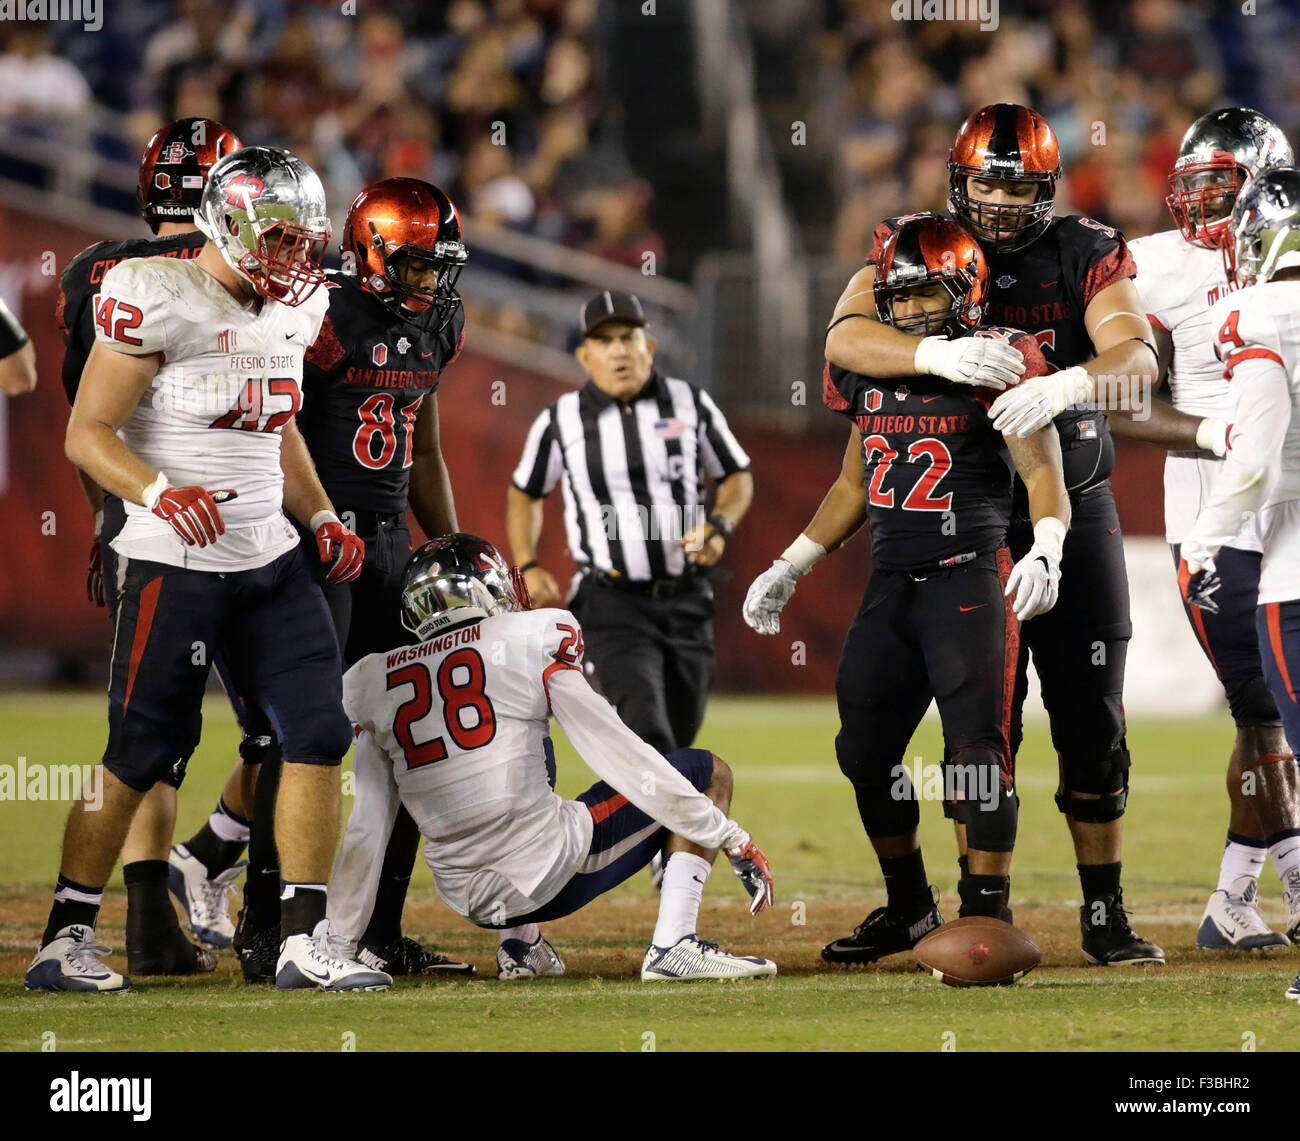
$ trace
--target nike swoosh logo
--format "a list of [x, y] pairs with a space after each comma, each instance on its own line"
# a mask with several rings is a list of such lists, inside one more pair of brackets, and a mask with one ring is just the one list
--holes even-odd
[[318, 973], [301, 965], [297, 965], [300, 972], [309, 977], [317, 979], [319, 981], [327, 981], [329, 977], [328, 969], [322, 973]]
[[923, 404], [931, 402], [940, 398], [940, 396], [930, 396], [928, 397], [922, 397], [922, 402]]
[[982, 608], [988, 605], [987, 603], [983, 604], [979, 604], [972, 606], [959, 606], [959, 611], [963, 613], [968, 612]]
[[433, 355], [433, 351], [425, 353], [423, 351], [420, 355], [421, 359], [427, 359]]
[[1278, 855], [1277, 858], [1279, 860], [1283, 860], [1290, 856], [1296, 849], [1294, 848]]
[[1060, 279], [1055, 279], [1055, 280], [1040, 283], [1040, 288], [1049, 288], [1058, 284]]
[[290, 340], [296, 338], [297, 334], [297, 330], [292, 332], [286, 333], [284, 335], [286, 340]]
[[1114, 528], [1108, 529], [1108, 534], [1114, 535], [1119, 530], [1119, 526]]
[[985, 896], [996, 895], [1001, 895], [1001, 889], [980, 889], [980, 894]]

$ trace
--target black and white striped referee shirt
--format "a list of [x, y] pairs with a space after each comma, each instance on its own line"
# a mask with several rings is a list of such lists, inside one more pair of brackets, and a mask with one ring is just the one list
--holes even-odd
[[713, 399], [696, 385], [654, 372], [638, 396], [622, 403], [589, 382], [581, 389], [564, 395], [535, 419], [511, 482], [520, 491], [536, 500], [548, 496], [562, 475], [566, 530], [570, 553], [578, 565], [636, 581], [678, 577], [687, 565], [679, 539], [692, 528], [705, 521], [704, 474], [718, 481], [749, 467], [750, 461]]

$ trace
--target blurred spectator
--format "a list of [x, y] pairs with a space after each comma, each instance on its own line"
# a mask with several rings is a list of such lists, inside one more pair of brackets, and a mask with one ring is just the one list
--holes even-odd
[[0, 55], [0, 118], [37, 123], [72, 118], [83, 114], [91, 104], [92, 94], [87, 83], [74, 64], [50, 51], [49, 38], [43, 25], [35, 22], [15, 24], [4, 53]]

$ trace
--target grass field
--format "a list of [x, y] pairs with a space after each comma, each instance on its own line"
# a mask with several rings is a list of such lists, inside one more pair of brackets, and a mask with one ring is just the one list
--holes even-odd
[[[1233, 735], [1228, 719], [1141, 721], [1130, 728], [1136, 767], [1126, 827], [1125, 892], [1137, 929], [1165, 946], [1170, 964], [1164, 969], [1105, 970], [1083, 966], [1078, 947], [1079, 889], [1066, 830], [1051, 800], [1056, 778], [1044, 724], [1030, 727], [1020, 763], [1020, 836], [1012, 878], [1016, 920], [1044, 951], [1043, 965], [1015, 988], [960, 991], [916, 973], [909, 955], [853, 971], [823, 967], [818, 950], [884, 901], [883, 884], [833, 756], [834, 710], [828, 700], [718, 699], [699, 741], [727, 759], [737, 774], [733, 816], [751, 830], [770, 858], [777, 883], [777, 907], [751, 920], [741, 890], [723, 863], [707, 889], [700, 932], [732, 948], [775, 958], [782, 974], [769, 982], [651, 988], [638, 982], [639, 960], [653, 926], [657, 898], [641, 876], [580, 914], [547, 928], [570, 967], [565, 978], [512, 985], [494, 980], [494, 935], [471, 927], [437, 902], [427, 870], [417, 868], [407, 912], [407, 933], [478, 965], [482, 977], [472, 982], [400, 982], [386, 995], [286, 995], [244, 985], [228, 952], [213, 976], [177, 981], [143, 980], [131, 994], [105, 998], [27, 994], [21, 980], [47, 909], [67, 804], [0, 801], [0, 1050], [30, 1051], [52, 1031], [61, 1050], [340, 1050], [570, 1049], [628, 1051], [746, 1048], [764, 1050], [1151, 1050], [1282, 1051], [1300, 1045], [1300, 1009], [1281, 995], [1300, 965], [1300, 953], [1245, 958], [1194, 951], [1194, 933], [1207, 893], [1214, 885], [1226, 813], [1221, 771]], [[102, 694], [0, 697], [0, 765], [93, 762], [102, 748], [105, 710]], [[234, 753], [236, 734], [228, 708], [216, 695], [207, 704], [204, 743], [190, 765], [177, 835], [188, 835], [209, 812]], [[956, 916], [956, 867], [950, 831], [935, 803], [922, 810], [927, 865], [946, 917]], [[125, 899], [118, 874], [110, 888], [99, 927], [106, 941], [122, 950]], [[560, 792], [571, 795], [592, 782], [589, 772], [559, 740]], [[939, 723], [927, 720], [910, 750], [929, 762], [941, 757]], [[1280, 890], [1270, 869], [1261, 883], [1269, 919], [1282, 920]]]

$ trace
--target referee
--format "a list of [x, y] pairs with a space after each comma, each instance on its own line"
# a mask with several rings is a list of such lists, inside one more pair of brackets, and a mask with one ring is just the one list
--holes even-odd
[[[581, 580], [568, 605], [583, 627], [586, 654], [600, 688], [630, 728], [662, 753], [691, 745], [703, 719], [713, 671], [713, 595], [706, 571], [720, 560], [727, 540], [748, 509], [753, 495], [749, 460], [714, 401], [696, 385], [654, 371], [655, 339], [647, 333], [643, 306], [632, 294], [604, 291], [582, 307], [582, 341], [574, 353], [589, 378], [584, 387], [561, 397], [532, 423], [507, 499], [507, 536], [534, 602], [539, 607], [565, 605], [555, 577], [539, 564], [536, 553], [543, 520], [542, 501], [562, 477], [569, 551], [581, 572]], [[704, 475], [718, 481], [713, 512], [705, 511]]]

